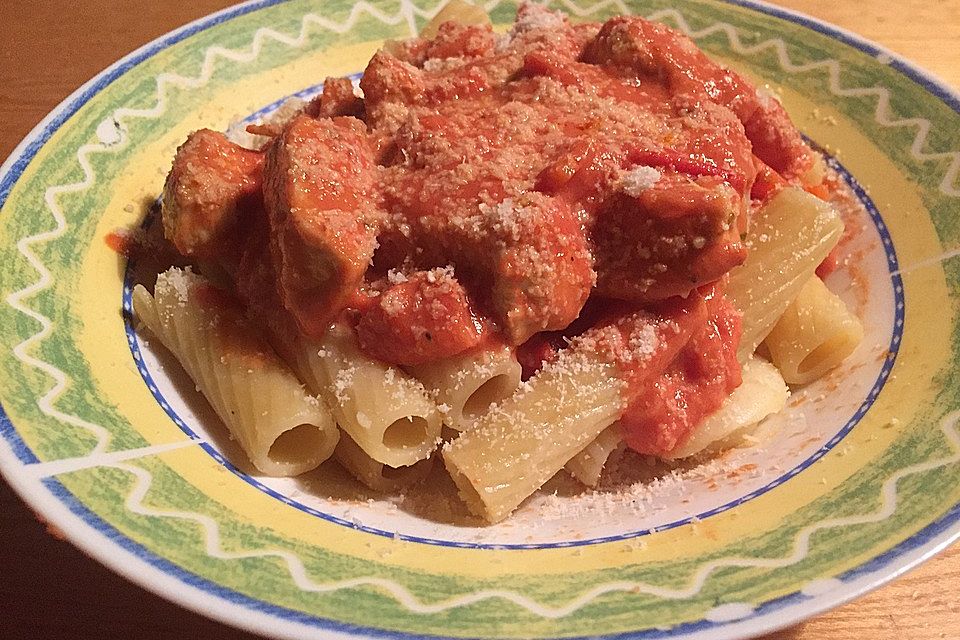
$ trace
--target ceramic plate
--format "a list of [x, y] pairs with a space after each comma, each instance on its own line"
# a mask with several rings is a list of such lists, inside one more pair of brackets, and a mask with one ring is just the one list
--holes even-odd
[[[131, 266], [103, 242], [110, 230], [140, 225], [156, 198], [176, 147], [189, 131], [258, 117], [289, 95], [311, 95], [326, 76], [357, 74], [383, 39], [408, 36], [432, 16], [437, 6], [396, 0], [249, 3], [191, 24], [128, 56], [73, 94], [28, 136], [3, 167], [0, 185], [0, 282], [2, 289], [0, 468], [18, 493], [80, 548], [131, 580], [198, 612], [272, 637], [294, 638], [358, 636], [740, 638], [786, 625], [847, 600], [915, 565], [960, 535], [960, 317], [960, 97], [894, 55], [847, 33], [800, 16], [752, 3], [636, 1], [557, 5], [576, 19], [603, 19], [619, 12], [639, 13], [683, 30], [706, 50], [776, 90], [804, 133], [826, 151], [866, 205], [848, 265], [828, 281], [864, 319], [867, 337], [852, 359], [828, 377], [794, 394], [786, 415], [766, 426], [760, 443], [697, 466], [645, 469], [646, 482], [621, 491], [576, 496], [562, 481], [528, 502], [515, 517], [496, 527], [479, 527], [440, 486], [427, 495], [367, 496], [334, 470], [281, 481], [251, 475], [210, 410], [134, 332], [128, 318]], [[512, 22], [515, 6], [494, 0], [487, 7], [498, 25]]]

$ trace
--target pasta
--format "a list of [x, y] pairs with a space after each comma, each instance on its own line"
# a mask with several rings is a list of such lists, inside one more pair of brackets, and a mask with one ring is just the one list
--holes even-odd
[[[687, 441], [663, 457], [670, 459], [685, 458], [699, 453], [739, 432], [750, 429], [766, 417], [783, 409], [789, 396], [789, 391], [777, 368], [762, 359], [752, 357], [742, 366], [743, 381], [718, 410], [699, 424]], [[605, 463], [623, 444], [619, 424], [614, 424], [607, 428], [592, 442], [564, 465], [568, 472], [585, 485], [593, 487], [598, 483]]]
[[759, 358], [750, 358], [743, 366], [743, 382], [726, 400], [718, 410], [702, 422], [684, 444], [670, 452], [666, 457], [674, 459], [687, 457], [699, 453], [737, 433], [749, 429], [768, 416], [783, 409], [789, 396], [789, 391], [777, 368]]
[[772, 360], [786, 381], [791, 384], [805, 384], [817, 379], [846, 359], [856, 348], [863, 338], [863, 326], [857, 317], [849, 311], [837, 295], [829, 291], [820, 278], [813, 276], [803, 286], [796, 297], [774, 326], [764, 342]]
[[371, 489], [381, 492], [396, 492], [407, 488], [424, 480], [430, 472], [433, 465], [433, 459], [424, 459], [409, 466], [393, 467], [384, 464], [373, 459], [347, 434], [343, 434], [334, 452], [334, 458], [358, 480]]
[[271, 475], [297, 475], [316, 467], [333, 453], [340, 435], [328, 410], [315, 398], [306, 394], [301, 384], [243, 318], [228, 296], [191, 272], [172, 269], [158, 276], [153, 297], [139, 284], [133, 294], [134, 309], [140, 319], [178, 359], [259, 471]]
[[589, 444], [566, 463], [564, 468], [575, 478], [583, 484], [589, 487], [595, 487], [599, 483], [604, 466], [613, 455], [624, 446], [619, 424], [615, 423], [605, 429]]
[[379, 463], [394, 467], [411, 465], [430, 456], [440, 440], [441, 418], [435, 405], [427, 396], [421, 384], [398, 369], [373, 360], [359, 350], [350, 328], [339, 326], [331, 329], [324, 338], [316, 342], [305, 340], [298, 342], [299, 351], [295, 363], [295, 369], [308, 386], [327, 399], [339, 425], [368, 456]]
[[[849, 356], [864, 335], [861, 323], [816, 275], [834, 263], [844, 224], [829, 201], [839, 189], [830, 168], [806, 143], [780, 104], [702, 53], [684, 36], [661, 25], [624, 15], [593, 26], [578, 26], [539, 5], [523, 4], [509, 33], [495, 34], [484, 10], [453, 0], [414, 39], [389, 42], [370, 59], [357, 92], [348, 78], [327, 78], [321, 95], [247, 131], [263, 147], [248, 150], [215, 131], [197, 130], [179, 148], [163, 191], [163, 231], [181, 257], [214, 281], [232, 303], [214, 314], [190, 292], [210, 285], [190, 271], [161, 274], [153, 299], [142, 287], [135, 290], [136, 313], [176, 355], [262, 473], [297, 473], [332, 456], [362, 483], [377, 491], [398, 491], [425, 478], [439, 455], [468, 509], [489, 522], [501, 521], [563, 468], [586, 486], [597, 487], [610, 457], [627, 448], [669, 461], [711, 451], [785, 406], [791, 384], [811, 383]], [[246, 378], [241, 364], [255, 354], [261, 364]], [[755, 354], [762, 343], [772, 363]], [[224, 336], [243, 335], [237, 347]]]
[[574, 456], [591, 442], [622, 413], [621, 382], [617, 380], [613, 366], [594, 359], [587, 352], [568, 355], [560, 366], [546, 368], [528, 382], [528, 386], [479, 419], [473, 429], [462, 434], [444, 449], [443, 459], [466, 504], [474, 511], [492, 522], [501, 520], [558, 471]]
[[461, 0], [452, 0], [444, 5], [440, 10], [424, 27], [419, 34], [424, 38], [431, 38], [437, 35], [442, 24], [446, 22], [454, 22], [464, 25], [487, 25], [491, 24], [489, 16], [482, 7], [469, 4]]
[[452, 429], [464, 431], [470, 428], [478, 417], [487, 411], [491, 404], [498, 402], [511, 395], [519, 386], [521, 379], [521, 367], [516, 358], [514, 351], [506, 346], [502, 345], [494, 348], [478, 350], [417, 367], [411, 368], [411, 373], [425, 385], [440, 406], [445, 407], [443, 422]]
[[745, 264], [731, 271], [727, 296], [742, 313], [744, 326], [739, 349], [741, 360], [750, 355], [768, 334], [807, 281], [813, 276], [817, 267], [827, 256], [839, 240], [843, 230], [843, 225], [835, 209], [821, 200], [797, 188], [784, 188], [760, 210], [747, 238], [750, 254]]
[[465, 501], [473, 511], [493, 522], [501, 520], [623, 415], [627, 402], [624, 391], [631, 383], [649, 376], [676, 354], [681, 328], [671, 320], [647, 314], [638, 314], [627, 317], [620, 326], [591, 329], [564, 350], [556, 361], [546, 365], [514, 394], [479, 418], [474, 427], [445, 446], [443, 455], [445, 464]]

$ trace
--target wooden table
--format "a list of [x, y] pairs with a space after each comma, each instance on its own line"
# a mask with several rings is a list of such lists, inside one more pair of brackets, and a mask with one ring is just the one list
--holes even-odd
[[[4, 483], [0, 481], [0, 639], [39, 638], [48, 640], [90, 638], [202, 638], [209, 640], [255, 638], [186, 611], [119, 578], [69, 545], [50, 535]], [[187, 2], [84, 0], [73, 4], [55, 0], [4, 0], [0, 5], [0, 156], [5, 158], [33, 126], [76, 87], [127, 52], [180, 25], [230, 4], [222, 0], [191, 0]], [[765, 640], [921, 640], [960, 639], [960, 546], [955, 546], [918, 569], [866, 597], [793, 628], [766, 636]], [[780, 4], [820, 17], [877, 41], [929, 69], [954, 86], [960, 86], [960, 0], [900, 0], [892, 4], [881, 0], [780, 0]]]

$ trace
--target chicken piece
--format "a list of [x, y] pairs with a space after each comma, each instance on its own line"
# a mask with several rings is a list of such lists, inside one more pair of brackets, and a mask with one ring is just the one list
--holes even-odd
[[516, 20], [509, 34], [511, 44], [519, 43], [520, 47], [528, 51], [539, 50], [550, 51], [558, 55], [572, 60], [579, 57], [585, 44], [593, 35], [589, 26], [584, 29], [583, 25], [572, 25], [562, 12], [549, 10], [543, 5], [531, 2], [525, 2], [518, 7]]
[[231, 142], [221, 133], [206, 129], [202, 129], [192, 133], [178, 150], [163, 189], [162, 218], [165, 235], [183, 256], [207, 259], [225, 256], [233, 251], [233, 233], [243, 212], [250, 208], [259, 206], [263, 159], [263, 154], [243, 148]]
[[403, 365], [416, 365], [455, 355], [480, 345], [485, 328], [473, 311], [465, 289], [454, 277], [452, 269], [434, 269], [413, 274], [403, 281], [392, 284], [367, 308], [363, 310], [357, 328], [358, 339], [365, 352], [383, 361]]
[[662, 25], [634, 17], [621, 16], [607, 21], [594, 40], [585, 47], [583, 61], [638, 75], [641, 84], [645, 80], [664, 84], [674, 94], [690, 94], [729, 107], [742, 123], [758, 157], [777, 171], [789, 178], [798, 177], [813, 165], [814, 154], [793, 125], [782, 106], [773, 98], [757, 91], [738, 74], [713, 62], [687, 37]]
[[268, 151], [264, 172], [264, 199], [269, 219], [273, 262], [278, 274], [281, 298], [304, 334], [313, 337], [321, 337], [331, 320], [343, 309], [361, 282], [374, 251], [381, 214], [375, 207], [375, 177], [377, 168], [364, 123], [353, 118], [315, 119], [301, 114], [290, 122]]
[[537, 332], [563, 329], [576, 319], [588, 297], [595, 280], [592, 257], [577, 215], [564, 201], [534, 192], [529, 192], [504, 216], [502, 202], [499, 220], [494, 226], [497, 240], [491, 251], [485, 252], [482, 245], [476, 248], [488, 260], [493, 259], [489, 270], [493, 280], [492, 307], [511, 345], [521, 344]]
[[[542, 193], [529, 191], [515, 199], [502, 197], [495, 205], [479, 201], [481, 193], [490, 197], [502, 188], [494, 177], [484, 179], [475, 172], [469, 181], [458, 181], [456, 171], [432, 174], [427, 172], [404, 175], [402, 183], [387, 190], [387, 208], [401, 216], [401, 222], [381, 237], [388, 252], [397, 255], [408, 237], [416, 240], [413, 260], [436, 264], [452, 264], [489, 288], [489, 308], [509, 344], [520, 344], [537, 332], [564, 328], [575, 319], [587, 298], [595, 279], [586, 236], [576, 212], [566, 202]], [[417, 200], [404, 202], [391, 197], [397, 194], [417, 193]], [[381, 264], [381, 269], [394, 265]]]
[[437, 34], [429, 41], [424, 54], [426, 60], [441, 60], [447, 58], [473, 58], [492, 54], [495, 46], [495, 37], [490, 24], [476, 25], [467, 25], [449, 21], [441, 23], [437, 30]]
[[693, 160], [689, 155], [667, 150], [648, 151], [643, 148], [626, 151], [590, 142], [580, 142], [544, 169], [537, 178], [537, 188], [555, 195], [558, 199], [587, 206], [591, 244], [597, 277], [596, 292], [602, 296], [637, 302], [687, 295], [691, 290], [717, 279], [746, 258], [746, 250], [740, 240], [739, 228], [744, 216], [744, 200], [730, 182], [744, 182], [739, 175], [729, 175], [710, 162]]
[[359, 85], [363, 91], [366, 113], [366, 120], [372, 129], [382, 129], [384, 135], [392, 135], [401, 125], [409, 113], [409, 105], [417, 105], [426, 87], [422, 71], [410, 64], [382, 50], [376, 53], [368, 64]]
[[553, 126], [539, 119], [535, 110], [514, 102], [486, 111], [455, 109], [456, 100], [445, 109], [424, 109], [408, 118], [398, 130], [396, 140], [403, 162], [384, 170], [384, 202], [392, 217], [381, 235], [376, 266], [383, 270], [399, 266], [407, 255], [420, 267], [454, 264], [458, 272], [485, 284], [484, 299], [510, 344], [519, 344], [538, 331], [561, 329], [575, 319], [593, 284], [592, 260], [578, 213], [570, 204], [545, 194], [517, 188], [534, 175], [540, 162], [537, 153], [543, 138], [540, 132]]
[[355, 94], [352, 81], [346, 77], [328, 77], [324, 83], [322, 93], [311, 101], [304, 110], [306, 114], [316, 118], [329, 118], [341, 116], [349, 116], [362, 118], [364, 111], [364, 102], [362, 98]]
[[[736, 223], [741, 210], [740, 199], [732, 187], [716, 176], [693, 177], [676, 173], [662, 173], [656, 182], [642, 189], [627, 187], [632, 193], [619, 193], [609, 198], [598, 213], [593, 238], [598, 278], [597, 291], [600, 295], [635, 301], [655, 300], [688, 293], [691, 289], [716, 280], [746, 259], [746, 249], [740, 239]], [[655, 169], [643, 167], [657, 176]]]

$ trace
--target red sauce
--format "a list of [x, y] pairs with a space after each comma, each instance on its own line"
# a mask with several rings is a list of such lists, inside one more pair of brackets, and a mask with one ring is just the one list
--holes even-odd
[[668, 454], [687, 440], [697, 425], [718, 409], [729, 394], [742, 383], [741, 370], [736, 355], [741, 332], [741, 317], [722, 296], [714, 295], [706, 303], [710, 318], [691, 335], [687, 344], [661, 375], [648, 379], [634, 390], [635, 399], [621, 419], [621, 426], [627, 445], [641, 453], [655, 455]]
[[484, 338], [484, 326], [471, 306], [465, 289], [447, 271], [435, 270], [430, 272], [422, 272], [388, 287], [363, 310], [356, 328], [360, 346], [368, 353], [381, 360], [404, 365], [416, 365], [464, 352], [480, 345]]
[[830, 252], [816, 269], [816, 276], [821, 279], [825, 279], [839, 267], [839, 261], [843, 254], [842, 249], [838, 243]]
[[788, 184], [786, 180], [770, 167], [757, 158], [756, 161], [758, 168], [758, 172], [754, 183], [751, 190], [751, 199], [758, 203], [762, 203], [768, 200], [782, 188]]
[[166, 236], [182, 255], [208, 259], [224, 256], [236, 251], [235, 234], [245, 211], [250, 208], [259, 206], [263, 158], [262, 154], [242, 148], [232, 143], [220, 132], [203, 129], [191, 134], [178, 150], [176, 159], [165, 183], [163, 195], [163, 223]]
[[540, 333], [533, 336], [524, 343], [518, 346], [516, 350], [516, 357], [522, 368], [522, 380], [527, 380], [540, 370], [543, 365], [554, 360], [559, 350], [565, 347], [562, 334], [556, 333]]
[[[657, 377], [674, 362], [707, 320], [707, 305], [699, 292], [694, 291], [685, 299], [676, 298], [658, 305], [648, 315], [627, 314], [616, 319], [613, 323], [624, 348], [612, 350], [612, 360], [617, 364], [620, 375], [628, 384], [623, 394], [628, 404], [634, 404], [645, 391], [648, 381]], [[649, 340], [652, 344], [647, 345], [638, 344]]]
[[163, 237], [163, 231], [160, 224], [154, 224], [143, 228], [118, 228], [105, 234], [102, 239], [109, 249], [123, 257], [139, 263], [159, 266], [182, 265], [187, 264], [183, 257], [170, 242]]
[[211, 284], [204, 282], [192, 286], [190, 293], [193, 300], [208, 312], [215, 315], [217, 324], [217, 335], [225, 356], [246, 367], [254, 369], [275, 358], [271, 348], [263, 338], [253, 332], [245, 317], [244, 307], [233, 293]]
[[127, 258], [131, 257], [135, 249], [135, 243], [130, 235], [123, 232], [113, 231], [108, 233], [104, 237], [104, 241], [109, 248], [118, 254]]

